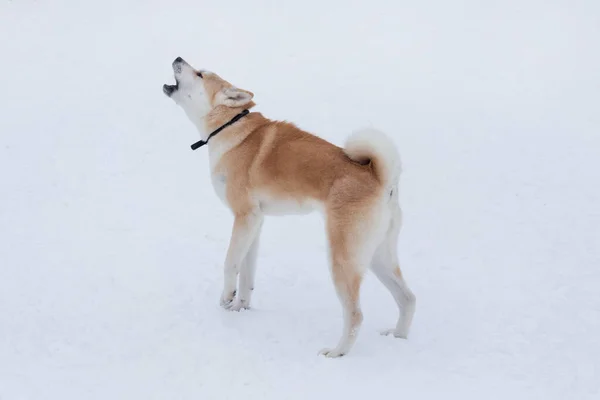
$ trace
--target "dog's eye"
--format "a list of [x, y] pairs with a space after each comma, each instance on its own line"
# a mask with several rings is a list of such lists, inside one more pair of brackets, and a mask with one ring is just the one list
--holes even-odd
[[198, 77], [203, 78], [203, 76], [201, 72], [199, 70], [196, 74]]

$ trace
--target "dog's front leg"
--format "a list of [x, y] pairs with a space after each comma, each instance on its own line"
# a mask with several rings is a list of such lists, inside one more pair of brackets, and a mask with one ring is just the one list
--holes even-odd
[[245, 309], [250, 308], [251, 297], [254, 289], [254, 285], [258, 252], [261, 226], [259, 228], [254, 240], [248, 251], [247, 255], [241, 265], [241, 268], [239, 272], [239, 279], [236, 300], [230, 309], [235, 310], [236, 308], [241, 309]]
[[225, 262], [224, 271], [224, 286], [221, 298], [221, 306], [238, 310], [244, 308], [243, 305], [233, 307], [234, 305], [233, 301], [236, 293], [237, 276], [240, 268], [251, 246], [259, 232], [263, 219], [263, 215], [256, 209], [246, 213], [236, 215], [234, 222], [233, 229]]

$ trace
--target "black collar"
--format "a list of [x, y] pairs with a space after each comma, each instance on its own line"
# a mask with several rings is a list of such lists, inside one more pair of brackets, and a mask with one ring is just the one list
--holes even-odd
[[214, 131], [209, 135], [205, 141], [201, 140], [191, 145], [191, 150], [195, 150], [207, 144], [209, 140], [220, 132], [227, 127], [231, 125], [249, 113], [249, 109], [244, 109], [243, 111], [235, 116], [228, 122], [223, 125]]

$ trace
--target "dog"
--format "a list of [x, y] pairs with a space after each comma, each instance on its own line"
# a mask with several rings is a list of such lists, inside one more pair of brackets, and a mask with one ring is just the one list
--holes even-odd
[[373, 129], [360, 130], [350, 135], [344, 147], [339, 147], [290, 123], [270, 120], [258, 112], [249, 112], [255, 106], [253, 92], [236, 87], [213, 72], [195, 69], [179, 56], [172, 63], [176, 85], [163, 85], [163, 92], [181, 107], [198, 130], [202, 140], [191, 148], [208, 145], [208, 150], [212, 184], [218, 197], [234, 214], [233, 228], [224, 264], [224, 286], [219, 304], [226, 309], [236, 311], [249, 308], [253, 289], [260, 232], [265, 216], [306, 213], [315, 210], [321, 211], [325, 218], [332, 279], [343, 309], [343, 332], [336, 346], [322, 350], [318, 353], [331, 358], [346, 355], [354, 345], [363, 318], [359, 301], [359, 292], [364, 273], [370, 268], [392, 295], [399, 309], [399, 317], [395, 328], [380, 333], [401, 338], [407, 338], [415, 310], [416, 298], [404, 280], [398, 264], [397, 244], [401, 223], [398, 188], [400, 171], [399, 155], [392, 140], [381, 132]]

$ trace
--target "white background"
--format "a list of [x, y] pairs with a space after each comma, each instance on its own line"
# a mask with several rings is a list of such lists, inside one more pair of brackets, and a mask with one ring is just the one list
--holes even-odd
[[[63, 1], [3, 0], [0, 11], [0, 399], [335, 399], [339, 398], [466, 399], [598, 399], [600, 387], [600, 4], [596, 1], [261, 1]], [[403, 270], [417, 297], [417, 310], [409, 341], [379, 336], [378, 330], [395, 326], [396, 310], [392, 298], [370, 273], [361, 291], [365, 322], [352, 353], [332, 361], [316, 355], [319, 349], [335, 344], [341, 329], [341, 312], [328, 272], [323, 226], [319, 215], [267, 219], [260, 252], [253, 311], [233, 314], [218, 308], [224, 258], [232, 219], [209, 185], [207, 151], [188, 149], [199, 136], [182, 112], [162, 94], [161, 84], [173, 82], [170, 64], [179, 55], [197, 67], [215, 71], [233, 83], [256, 94], [257, 110], [272, 118], [288, 120], [340, 146], [353, 129], [372, 125], [392, 135], [402, 155], [401, 201], [406, 218], [399, 245]]]

